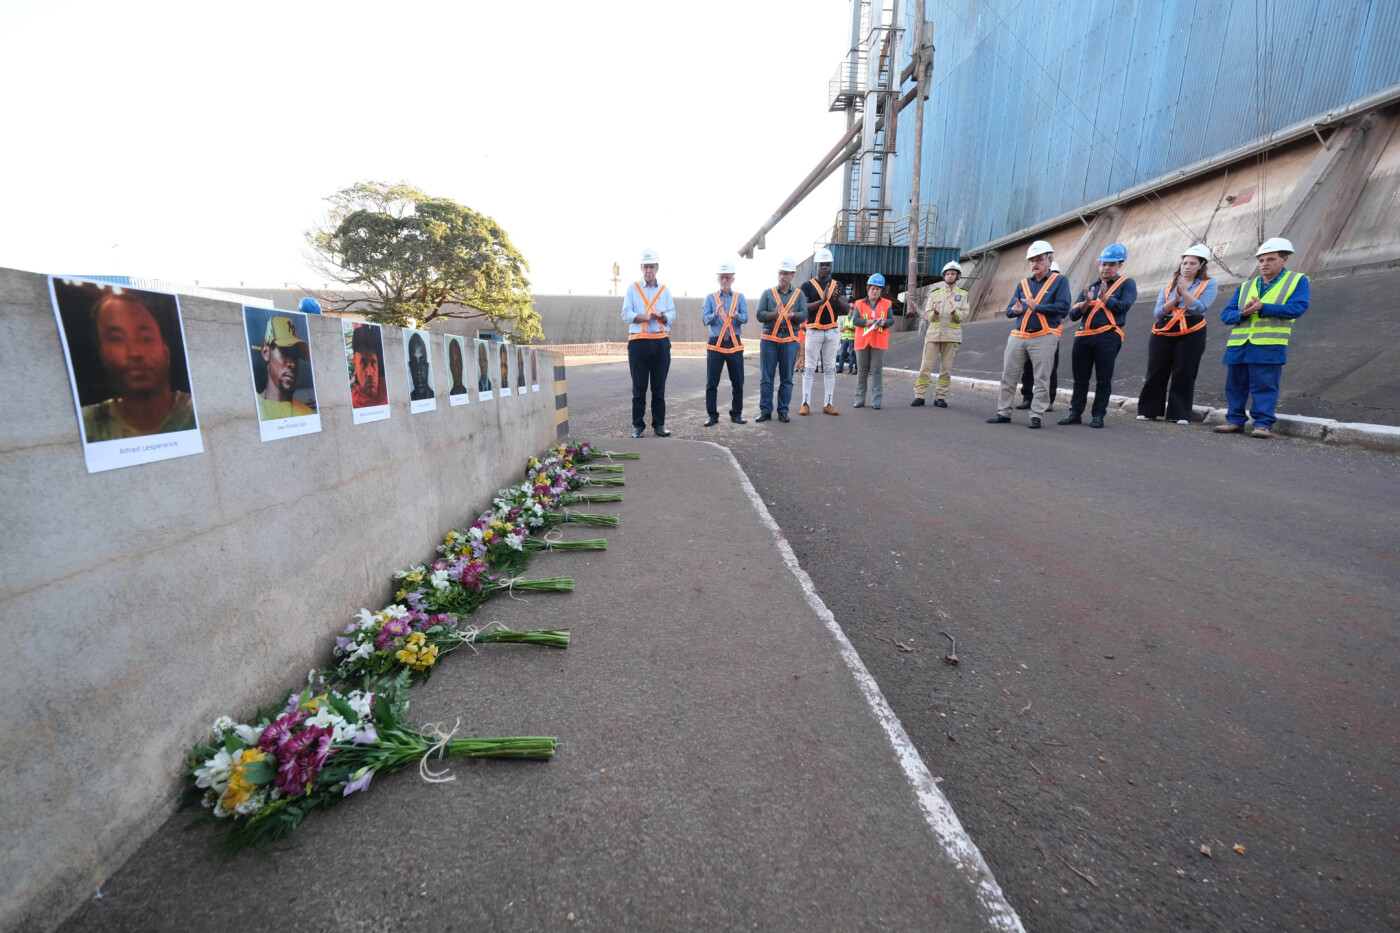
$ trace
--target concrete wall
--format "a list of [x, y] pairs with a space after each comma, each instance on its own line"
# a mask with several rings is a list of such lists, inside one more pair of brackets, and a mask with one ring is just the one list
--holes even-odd
[[323, 432], [261, 444], [254, 412], [246, 341], [239, 306], [204, 298], [180, 299], [204, 454], [89, 475], [84, 467], [76, 417], [45, 277], [0, 268], [0, 384], [10, 403], [0, 438], [0, 567], [0, 627], [9, 656], [0, 686], [0, 833], [0, 929], [51, 927], [86, 896], [172, 811], [181, 792], [182, 755], [221, 713], [242, 717], [303, 680], [308, 669], [329, 662], [332, 637], [361, 606], [377, 608], [389, 600], [391, 571], [431, 558], [445, 530], [474, 517], [499, 487], [521, 475], [526, 458], [556, 439], [553, 359], [541, 359], [541, 392], [455, 408], [446, 405], [447, 372], [435, 342], [438, 411], [409, 415], [400, 330], [383, 329], [393, 415], [388, 421], [352, 426], [339, 319], [310, 318], [313, 361]]
[[[627, 328], [621, 317], [623, 297], [618, 296], [552, 295], [533, 295], [534, 308], [541, 316], [545, 336], [542, 343], [549, 345], [606, 343], [626, 340]], [[674, 295], [677, 314], [671, 332], [672, 342], [705, 342], [708, 330], [700, 323], [704, 297], [685, 297]], [[756, 308], [757, 296], [749, 299], [750, 306]]]

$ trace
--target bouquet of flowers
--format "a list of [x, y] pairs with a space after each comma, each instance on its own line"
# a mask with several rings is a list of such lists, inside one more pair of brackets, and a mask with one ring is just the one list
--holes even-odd
[[504, 592], [534, 591], [539, 592], [568, 592], [573, 590], [573, 580], [567, 576], [524, 580], [493, 572], [485, 561], [477, 558], [458, 557], [452, 560], [440, 560], [433, 563], [430, 569], [420, 565], [408, 571], [395, 572], [394, 579], [401, 583], [395, 598], [405, 603], [409, 609], [430, 615], [444, 614], [461, 617], [471, 613], [491, 596]]
[[603, 538], [569, 542], [519, 536], [519, 527], [486, 513], [467, 529], [449, 531], [443, 544], [438, 546], [438, 551], [450, 560], [464, 557], [484, 559], [494, 570], [515, 576], [524, 570], [530, 556], [538, 552], [548, 550], [606, 550], [607, 542]]
[[532, 531], [541, 528], [549, 528], [565, 522], [572, 522], [617, 528], [619, 523], [618, 516], [571, 512], [566, 509], [562, 512], [548, 511], [562, 492], [554, 492], [559, 487], [542, 483], [535, 483], [528, 479], [521, 483], [500, 491], [493, 501], [494, 516], [509, 522], [519, 522]]
[[552, 758], [558, 741], [550, 737], [456, 739], [440, 734], [429, 736], [406, 725], [408, 671], [374, 689], [314, 694], [312, 688], [291, 695], [281, 712], [273, 717], [259, 712], [254, 723], [236, 723], [226, 715], [214, 722], [214, 743], [195, 747], [189, 755], [187, 773], [195, 785], [190, 794], [212, 812], [206, 817], [231, 823], [218, 848], [229, 853], [289, 836], [313, 809], [329, 807], [353, 792], [367, 790], [374, 775], [393, 772], [418, 760], [427, 780], [451, 780], [425, 770], [431, 758], [475, 757]]
[[458, 626], [456, 616], [445, 613], [430, 614], [394, 604], [373, 614], [364, 608], [336, 640], [334, 653], [338, 660], [333, 672], [340, 681], [383, 675], [399, 669], [426, 676], [442, 656], [460, 646], [488, 643], [519, 643], [568, 648], [570, 632], [555, 630], [516, 631], [500, 627]]
[[575, 445], [561, 445], [555, 448], [559, 454], [566, 457], [573, 462], [582, 464], [596, 459], [619, 460], [627, 459], [632, 460], [640, 459], [640, 454], [636, 452], [599, 451], [590, 443], [585, 441]]

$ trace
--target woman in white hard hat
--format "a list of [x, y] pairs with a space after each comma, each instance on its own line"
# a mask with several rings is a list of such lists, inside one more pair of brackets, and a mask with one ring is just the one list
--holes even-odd
[[943, 266], [942, 280], [930, 293], [922, 313], [928, 324], [919, 373], [915, 381], [914, 397], [911, 406], [924, 406], [934, 364], [938, 363], [939, 373], [934, 401], [934, 407], [947, 407], [946, 397], [950, 386], [953, 363], [962, 339], [962, 322], [968, 311], [968, 292], [956, 286], [963, 270], [959, 263], [952, 261]]
[[1165, 414], [1167, 420], [1189, 425], [1193, 406], [1195, 381], [1206, 344], [1206, 313], [1217, 296], [1218, 284], [1206, 273], [1212, 250], [1204, 244], [1196, 244], [1182, 254], [1178, 270], [1172, 281], [1157, 295], [1154, 311], [1154, 324], [1149, 337], [1147, 371], [1138, 406], [1138, 420], [1156, 420]]
[[881, 409], [883, 397], [883, 362], [889, 339], [888, 330], [892, 323], [892, 302], [881, 297], [885, 283], [884, 275], [876, 273], [867, 280], [867, 298], [857, 302], [851, 311], [856, 329], [856, 350], [858, 373], [853, 408], [863, 408], [866, 402], [867, 382], [870, 386], [872, 409]]

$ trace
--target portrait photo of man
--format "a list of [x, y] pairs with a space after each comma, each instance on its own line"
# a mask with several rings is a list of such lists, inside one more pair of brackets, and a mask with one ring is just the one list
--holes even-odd
[[511, 393], [511, 387], [509, 371], [509, 363], [510, 355], [508, 346], [502, 343], [498, 348], [498, 352], [500, 365], [500, 393], [503, 398]]
[[493, 384], [491, 375], [493, 371], [492, 367], [489, 341], [478, 338], [474, 340], [476, 350], [477, 368], [476, 372], [479, 400], [488, 400], [492, 398]]
[[525, 359], [524, 350], [520, 347], [516, 347], [516, 365], [517, 387], [518, 394], [524, 394], [528, 391], [526, 386]]
[[539, 391], [538, 364], [538, 351], [532, 348], [530, 356], [530, 369], [531, 375], [530, 379], [532, 391]]
[[246, 333], [249, 339], [251, 368], [261, 439], [265, 441], [320, 431], [320, 422], [312, 372], [307, 320], [304, 314], [244, 305], [243, 310]]
[[415, 414], [436, 409], [436, 397], [433, 385], [431, 361], [429, 353], [429, 342], [431, 335], [429, 331], [405, 329], [403, 332], [405, 360], [410, 394], [410, 411]]
[[[177, 298], [173, 295], [83, 280], [49, 279], [78, 412], [89, 472], [202, 452]], [[114, 441], [160, 435], [182, 435], [193, 434], [167, 443], [93, 448]]]
[[358, 424], [389, 417], [387, 384], [385, 379], [382, 334], [379, 324], [355, 321], [342, 321], [354, 423]]
[[470, 394], [467, 383], [464, 348], [465, 338], [450, 334], [444, 336], [450, 376], [449, 399], [451, 405], [467, 404], [470, 400]]

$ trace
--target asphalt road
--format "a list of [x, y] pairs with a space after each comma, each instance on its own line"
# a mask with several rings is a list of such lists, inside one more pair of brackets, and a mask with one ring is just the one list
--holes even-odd
[[[1262, 441], [1110, 414], [1107, 430], [1056, 426], [986, 425], [993, 399], [955, 390], [948, 409], [910, 408], [911, 381], [887, 378], [884, 410], [851, 410], [852, 377], [838, 376], [839, 418], [819, 414], [782, 423], [703, 426], [703, 360], [675, 359], [670, 373], [668, 426], [678, 436], [715, 440], [732, 448], [957, 811], [1028, 930], [1400, 930], [1399, 768], [1400, 460], [1391, 456], [1288, 439]], [[569, 367], [568, 383], [572, 435], [598, 439], [627, 433], [630, 389], [625, 362]], [[750, 366], [746, 417], [757, 415], [757, 372]]]

